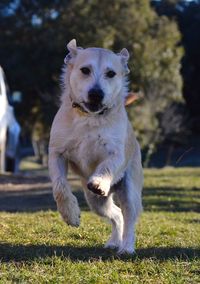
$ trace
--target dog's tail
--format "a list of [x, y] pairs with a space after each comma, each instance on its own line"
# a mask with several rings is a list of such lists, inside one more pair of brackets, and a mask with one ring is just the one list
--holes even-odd
[[129, 92], [127, 96], [125, 98], [125, 106], [126, 106], [130, 105], [143, 97], [141, 94], [142, 93], [130, 92]]

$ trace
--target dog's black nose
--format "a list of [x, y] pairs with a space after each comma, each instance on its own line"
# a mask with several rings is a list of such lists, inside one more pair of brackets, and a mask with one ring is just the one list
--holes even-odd
[[88, 93], [88, 98], [89, 102], [96, 104], [101, 103], [102, 99], [103, 101], [104, 96], [104, 92], [102, 91], [103, 90], [97, 87], [94, 88], [90, 89]]

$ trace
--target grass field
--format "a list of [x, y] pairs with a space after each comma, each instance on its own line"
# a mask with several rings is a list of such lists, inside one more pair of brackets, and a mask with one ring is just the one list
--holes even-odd
[[75, 194], [79, 197], [82, 208], [81, 226], [77, 229], [66, 226], [56, 211], [52, 210], [16, 213], [0, 212], [0, 283], [103, 283], [139, 283], [165, 283], [177, 284], [186, 283], [200, 283], [200, 168], [194, 169], [168, 169], [158, 170], [154, 169], [145, 171], [145, 183], [143, 195], [144, 212], [142, 214], [137, 226], [136, 256], [118, 256], [114, 251], [102, 249], [103, 245], [110, 233], [110, 226], [88, 210], [77, 185]]

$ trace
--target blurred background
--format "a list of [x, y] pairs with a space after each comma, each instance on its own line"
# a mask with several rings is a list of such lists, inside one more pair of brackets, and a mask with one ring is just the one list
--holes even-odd
[[0, 138], [1, 170], [17, 171], [18, 167], [29, 157], [35, 155], [34, 160], [36, 164], [46, 166], [47, 162], [47, 150], [50, 127], [54, 116], [58, 108], [60, 92], [60, 76], [64, 58], [67, 52], [66, 45], [71, 39], [76, 38], [79, 45], [85, 47], [97, 46], [111, 49], [117, 52], [126, 47], [130, 53], [130, 90], [140, 93], [140, 99], [135, 103], [127, 108], [130, 118], [142, 147], [143, 163], [145, 167], [184, 166], [200, 166], [200, 32], [200, 1], [172, 0], [153, 1], [141, 0], [98, 0], [56, 0], [52, 1], [36, 0], [0, 0], [0, 63], [1, 67], [0, 72]]

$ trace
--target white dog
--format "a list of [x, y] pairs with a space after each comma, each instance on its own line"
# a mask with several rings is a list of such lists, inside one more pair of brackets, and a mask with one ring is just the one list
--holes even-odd
[[[88, 48], [84, 49], [76, 46], [76, 41], [72, 39], [67, 46], [69, 51], [65, 59], [65, 64], [63, 76], [63, 84], [62, 103], [52, 125], [49, 148], [49, 171], [53, 186], [53, 193], [58, 209], [66, 223], [73, 226], [79, 226], [80, 220], [80, 211], [76, 197], [72, 194], [70, 186], [66, 178], [68, 165], [80, 176], [86, 199], [91, 209], [101, 216], [108, 218], [112, 225], [112, 235], [104, 247], [117, 248], [119, 253], [133, 253], [135, 240], [134, 227], [137, 218], [142, 208], [141, 197], [143, 178], [140, 149], [127, 116], [125, 108], [125, 101], [127, 94], [127, 80], [126, 76], [129, 71], [127, 64], [129, 57], [128, 51], [124, 48], [118, 55], [107, 49], [97, 48]], [[113, 200], [115, 194], [120, 207], [115, 204]]]

